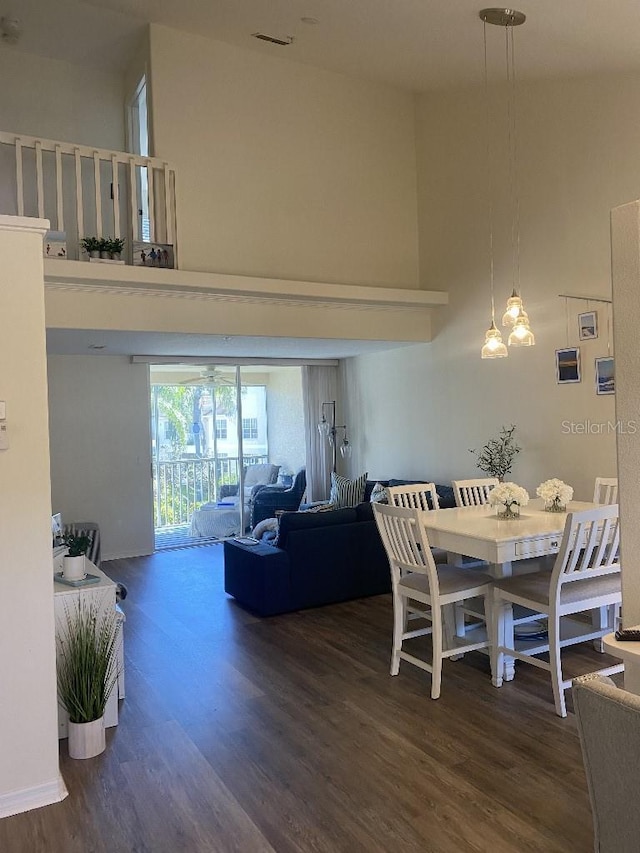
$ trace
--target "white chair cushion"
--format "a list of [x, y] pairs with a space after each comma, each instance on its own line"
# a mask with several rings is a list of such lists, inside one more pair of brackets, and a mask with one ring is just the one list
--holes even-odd
[[279, 466], [268, 463], [261, 463], [247, 466], [244, 481], [245, 490], [259, 484], [271, 484], [274, 473], [274, 469], [279, 469]]
[[[468, 589], [474, 589], [478, 586], [492, 583], [492, 579], [488, 574], [468, 569], [463, 569], [452, 566], [439, 565], [437, 569], [440, 587], [440, 592], [442, 596]], [[399, 589], [409, 595], [414, 591], [428, 594], [428, 579], [426, 575], [421, 573], [412, 573], [402, 578], [399, 584]]]
[[[543, 571], [529, 574], [500, 579], [495, 581], [495, 586], [508, 593], [522, 597], [546, 607], [549, 607], [549, 599], [551, 571]], [[620, 573], [566, 583], [561, 587], [560, 600], [560, 605], [571, 604], [597, 597], [610, 595], [621, 591], [621, 580]]]

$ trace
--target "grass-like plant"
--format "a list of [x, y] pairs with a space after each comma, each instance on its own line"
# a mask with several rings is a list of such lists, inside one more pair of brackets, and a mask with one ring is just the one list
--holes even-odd
[[110, 695], [116, 684], [118, 676], [117, 650], [119, 625], [115, 609], [101, 608], [99, 600], [79, 599], [73, 608], [65, 610], [66, 622], [59, 632], [59, 643], [57, 659], [57, 679], [59, 700], [66, 710], [72, 723], [85, 723], [94, 721], [103, 716]]
[[490, 476], [497, 477], [501, 482], [504, 478], [505, 474], [510, 473], [516, 455], [520, 452], [521, 448], [516, 442], [514, 435], [516, 428], [513, 424], [509, 427], [501, 426], [499, 437], [490, 439], [480, 450], [471, 449], [470, 452], [476, 456], [476, 463], [478, 468]]

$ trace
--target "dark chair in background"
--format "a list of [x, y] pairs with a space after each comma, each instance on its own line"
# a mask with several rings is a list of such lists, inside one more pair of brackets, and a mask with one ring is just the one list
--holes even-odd
[[306, 489], [306, 473], [303, 467], [296, 474], [292, 485], [288, 488], [278, 484], [262, 486], [253, 496], [251, 507], [252, 512], [251, 523], [252, 528], [265, 519], [275, 517], [277, 510], [294, 511], [298, 510]]

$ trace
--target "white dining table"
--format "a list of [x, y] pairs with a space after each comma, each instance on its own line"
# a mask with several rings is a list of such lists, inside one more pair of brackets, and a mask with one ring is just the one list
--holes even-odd
[[[492, 577], [499, 578], [510, 576], [513, 571], [513, 564], [519, 561], [558, 554], [568, 513], [595, 508], [595, 503], [572, 501], [567, 505], [567, 513], [545, 512], [543, 499], [534, 499], [521, 509], [520, 518], [508, 520], [498, 519], [495, 506], [466, 507], [431, 510], [424, 513], [424, 522], [430, 545], [448, 551], [448, 562], [465, 566], [465, 557], [470, 558], [488, 563], [488, 570]], [[505, 657], [504, 679], [508, 681], [514, 678], [514, 659]], [[512, 615], [510, 609], [500, 613], [500, 618], [510, 620]], [[602, 612], [597, 618], [605, 618]]]

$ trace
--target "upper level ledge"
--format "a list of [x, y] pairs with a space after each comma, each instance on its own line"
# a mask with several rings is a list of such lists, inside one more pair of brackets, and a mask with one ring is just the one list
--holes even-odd
[[343, 306], [359, 306], [372, 308], [415, 309], [449, 304], [446, 292], [334, 284], [306, 281], [297, 281], [215, 273], [192, 272], [181, 270], [160, 270], [126, 265], [94, 264], [86, 262], [51, 259], [44, 259], [45, 286], [49, 289], [67, 289], [136, 295], [167, 296], [190, 299], [206, 299], [230, 301], [302, 302]]

